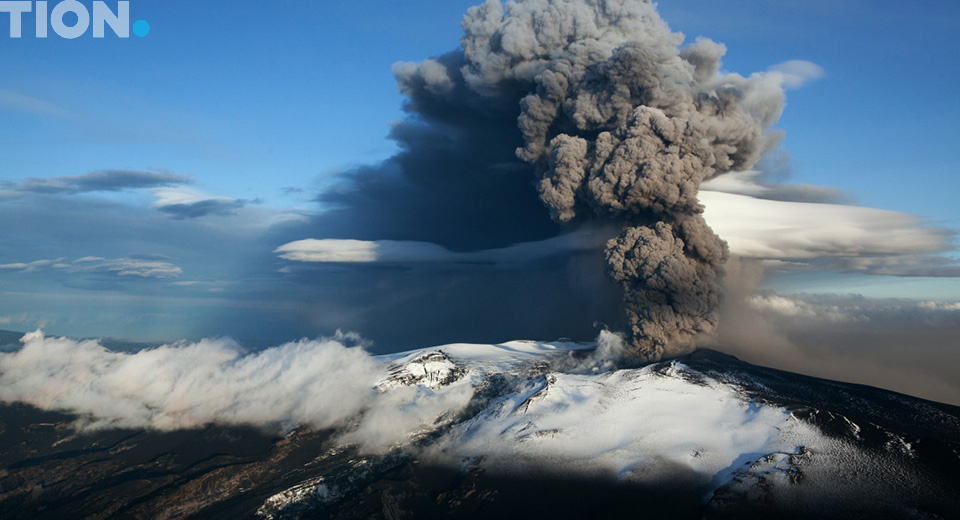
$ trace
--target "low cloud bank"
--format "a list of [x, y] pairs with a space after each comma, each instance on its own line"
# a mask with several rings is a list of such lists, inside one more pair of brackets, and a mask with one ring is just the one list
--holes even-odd
[[246, 353], [230, 339], [205, 339], [195, 343], [182, 342], [128, 353], [108, 350], [98, 340], [77, 340], [61, 337], [47, 337], [39, 330], [22, 336], [20, 350], [0, 354], [0, 402], [23, 402], [45, 410], [55, 410], [78, 415], [74, 425], [79, 431], [112, 428], [150, 429], [164, 431], [194, 428], [214, 423], [222, 425], [249, 425], [280, 433], [296, 426], [339, 429], [344, 441], [354, 443], [369, 451], [382, 451], [412, 438], [419, 430], [466, 406], [473, 396], [473, 386], [464, 380], [437, 391], [428, 387], [379, 384], [386, 378], [390, 359], [374, 357], [365, 351], [366, 341], [356, 334], [339, 332], [333, 337], [291, 342], [255, 353]]
[[370, 401], [372, 388], [378, 373], [378, 363], [360, 348], [345, 347], [358, 339], [354, 336], [340, 334], [332, 338], [293, 342], [252, 354], [244, 354], [235, 342], [225, 339], [202, 340], [196, 343], [181, 343], [130, 353], [109, 351], [97, 341], [47, 337], [38, 331], [23, 336], [21, 350], [0, 355], [0, 400], [7, 402], [20, 401], [48, 410], [58, 410], [79, 414], [79, 427], [92, 429], [120, 427], [168, 430], [201, 426], [209, 423], [250, 424], [283, 428], [299, 423], [319, 427], [334, 426], [353, 416]]

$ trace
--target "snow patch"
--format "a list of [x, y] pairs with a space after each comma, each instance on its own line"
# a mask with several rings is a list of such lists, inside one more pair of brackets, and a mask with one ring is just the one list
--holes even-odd
[[791, 453], [797, 446], [790, 432], [812, 441], [820, 434], [791, 418], [787, 410], [746, 399], [732, 387], [675, 362], [595, 375], [553, 373], [523, 382], [512, 392], [493, 402], [481, 413], [457, 426], [429, 451], [431, 456], [449, 460], [470, 460], [483, 456], [485, 467], [506, 472], [523, 472], [533, 467], [561, 473], [608, 477], [627, 482], [649, 483], [676, 477], [701, 481], [709, 493], [734, 477], [738, 462], [746, 453], [751, 464], [772, 453]]

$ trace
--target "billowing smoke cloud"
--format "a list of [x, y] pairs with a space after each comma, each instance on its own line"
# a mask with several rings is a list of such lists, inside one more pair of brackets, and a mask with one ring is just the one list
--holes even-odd
[[697, 194], [700, 183], [727, 172], [750, 169], [778, 139], [766, 129], [778, 120], [783, 104], [783, 83], [801, 75], [776, 72], [749, 76], [718, 73], [725, 46], [703, 38], [681, 49], [683, 35], [671, 32], [650, 2], [585, 0], [532, 0], [501, 5], [497, 0], [470, 9], [463, 20], [462, 52], [394, 68], [400, 88], [410, 99], [410, 109], [431, 118], [455, 106], [487, 105], [504, 108], [519, 102], [518, 122], [523, 142], [516, 155], [535, 169], [540, 197], [555, 221], [612, 220], [622, 227], [619, 236], [607, 242], [606, 271], [624, 289], [630, 333], [628, 362], [658, 359], [668, 347], [682, 345], [717, 326], [722, 266], [727, 256], [726, 246], [705, 223]]

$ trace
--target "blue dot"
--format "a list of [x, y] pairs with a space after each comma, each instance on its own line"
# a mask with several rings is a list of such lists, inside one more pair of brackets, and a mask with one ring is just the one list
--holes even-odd
[[139, 20], [134, 23], [133, 27], [133, 31], [136, 36], [140, 37], [144, 37], [148, 35], [150, 31], [150, 27], [149, 23], [144, 20]]

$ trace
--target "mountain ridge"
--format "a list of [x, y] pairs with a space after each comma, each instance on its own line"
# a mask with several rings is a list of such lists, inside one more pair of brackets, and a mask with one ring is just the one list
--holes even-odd
[[[517, 511], [545, 511], [559, 518], [574, 518], [592, 511], [615, 517], [642, 509], [655, 518], [730, 518], [773, 513], [786, 518], [840, 517], [917, 518], [946, 518], [960, 509], [960, 408], [871, 387], [827, 380], [754, 365], [709, 349], [633, 369], [582, 373], [558, 371], [556, 367], [580, 363], [594, 355], [589, 344], [510, 342], [498, 345], [448, 345], [380, 357], [388, 367], [377, 393], [437, 397], [453, 389], [471, 391], [469, 402], [455, 411], [440, 413], [419, 427], [405, 444], [374, 451], [343, 440], [342, 432], [298, 427], [282, 435], [249, 427], [209, 425], [198, 429], [165, 432], [118, 430], [78, 433], [71, 429], [71, 416], [15, 404], [0, 405], [0, 512], [6, 518], [57, 518], [62, 516], [229, 518], [485, 518]], [[821, 495], [830, 499], [829, 507], [812, 500]]]

